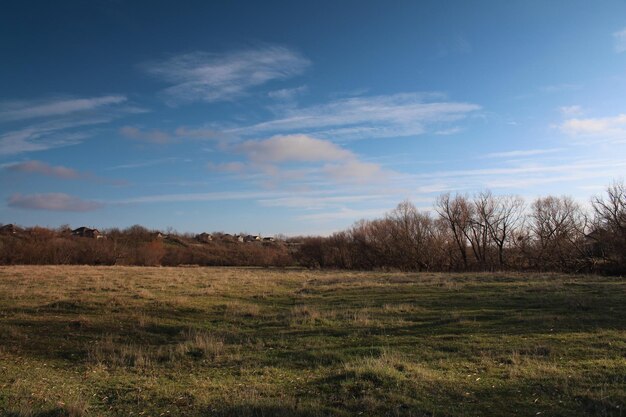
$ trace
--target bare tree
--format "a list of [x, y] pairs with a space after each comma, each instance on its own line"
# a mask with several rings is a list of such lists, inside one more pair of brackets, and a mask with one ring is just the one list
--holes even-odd
[[476, 260], [483, 270], [487, 264], [488, 251], [490, 242], [490, 235], [489, 233], [491, 225], [496, 222], [496, 201], [490, 191], [485, 191], [478, 194], [474, 197], [471, 213], [471, 219], [467, 237], [469, 241]]
[[446, 223], [452, 233], [453, 238], [459, 251], [465, 270], [468, 266], [467, 253], [467, 241], [468, 231], [471, 225], [472, 217], [472, 207], [466, 196], [457, 195], [451, 199], [450, 193], [446, 193], [438, 197], [436, 204], [436, 210], [439, 215]]
[[569, 269], [577, 259], [584, 257], [583, 240], [587, 223], [587, 219], [580, 207], [571, 197], [559, 197], [549, 196], [536, 199], [532, 205], [531, 222], [531, 229], [536, 241], [537, 265], [543, 268], [548, 268], [558, 266], [562, 269]]
[[422, 270], [429, 269], [429, 254], [432, 238], [433, 221], [426, 213], [420, 213], [413, 204], [408, 201], [403, 201], [385, 217], [390, 222], [390, 239], [394, 247], [394, 260], [395, 266], [408, 270], [415, 269]]
[[493, 211], [489, 221], [486, 223], [490, 238], [497, 247], [498, 259], [498, 263], [500, 267], [505, 267], [505, 246], [510, 242], [512, 237], [521, 225], [523, 219], [524, 203], [522, 198], [515, 196], [501, 196], [494, 198], [493, 204]]
[[610, 260], [617, 263], [618, 268], [622, 269], [626, 268], [626, 188], [623, 182], [615, 182], [606, 189], [606, 197], [595, 197], [591, 200], [595, 216], [593, 238], [608, 256]]

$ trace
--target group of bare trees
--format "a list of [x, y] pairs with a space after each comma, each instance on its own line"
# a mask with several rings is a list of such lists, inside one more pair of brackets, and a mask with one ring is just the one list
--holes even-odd
[[588, 214], [582, 206], [571, 198], [550, 196], [538, 198], [529, 204], [517, 196], [496, 196], [487, 190], [471, 196], [456, 194], [443, 194], [436, 199], [434, 214], [419, 211], [408, 201], [403, 202], [381, 219], [357, 222], [351, 229], [325, 238], [306, 239], [299, 254], [301, 263], [312, 266], [366, 269], [381, 268], [394, 268], [404, 270], [536, 270], [621, 272], [625, 271], [626, 251], [626, 191], [623, 183], [615, 183], [607, 189], [606, 196], [594, 198], [591, 203], [594, 212]]

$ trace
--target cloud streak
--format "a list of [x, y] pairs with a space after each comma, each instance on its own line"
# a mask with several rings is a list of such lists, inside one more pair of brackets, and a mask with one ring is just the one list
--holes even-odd
[[5, 169], [10, 172], [26, 173], [31, 174], [37, 174], [64, 179], [78, 179], [83, 178], [87, 175], [73, 169], [62, 166], [53, 166], [40, 161], [33, 160], [14, 164], [7, 166]]
[[[108, 123], [115, 119], [129, 114], [144, 113], [145, 109], [124, 105], [127, 99], [123, 96], [107, 96], [98, 98], [52, 101], [44, 102], [38, 101], [4, 104], [0, 105], [0, 121], [18, 121], [29, 123], [20, 127], [0, 134], [0, 155], [8, 155], [45, 150], [77, 144], [91, 136], [93, 132], [85, 131], [78, 131], [76, 128]], [[25, 120], [35, 118], [46, 118], [36, 122]]]
[[148, 73], [170, 84], [162, 93], [168, 103], [174, 105], [200, 101], [206, 102], [229, 101], [247, 94], [252, 88], [262, 85], [270, 81], [290, 78], [301, 73], [309, 66], [310, 62], [297, 52], [287, 48], [278, 46], [264, 46], [259, 48], [220, 54], [215, 53], [197, 52], [179, 55], [166, 60], [143, 64], [142, 68]]
[[178, 127], [172, 133], [158, 129], [147, 130], [132, 126], [122, 126], [119, 131], [122, 136], [131, 139], [156, 144], [166, 144], [173, 143], [182, 139], [199, 140], [214, 140], [220, 142], [226, 142], [230, 140], [235, 140], [232, 137], [217, 130], [205, 128], [191, 129], [184, 127]]
[[63, 116], [75, 113], [90, 111], [98, 108], [120, 104], [126, 102], [127, 98], [121, 95], [111, 95], [91, 98], [65, 99], [60, 99], [47, 101], [19, 102], [7, 102], [0, 104], [0, 122], [5, 121], [12, 121], [36, 118], [41, 118], [55, 116]]
[[103, 120], [97, 119], [72, 123], [53, 123], [39, 124], [8, 132], [0, 135], [0, 155], [8, 155], [39, 151], [78, 144], [91, 135], [87, 132], [70, 132], [60, 133], [64, 130], [80, 126], [103, 123], [109, 120]]
[[322, 138], [344, 140], [415, 136], [433, 131], [444, 131], [440, 128], [455, 129], [448, 124], [464, 119], [482, 108], [478, 105], [470, 103], [447, 101], [442, 95], [433, 93], [404, 93], [398, 94], [337, 99], [325, 104], [301, 108], [287, 108], [277, 119], [241, 128], [231, 129], [231, 133], [243, 135], [252, 135], [268, 133], [307, 133]]
[[129, 126], [125, 126], [120, 129], [120, 133], [124, 136], [131, 139], [152, 143], [159, 144], [164, 144], [170, 142], [173, 136], [166, 132], [161, 131], [156, 129], [148, 131], [143, 131], [138, 128]]
[[519, 150], [502, 152], [498, 152], [490, 153], [483, 155], [482, 158], [512, 158], [534, 156], [541, 155], [559, 152], [564, 150], [564, 148], [553, 148], [549, 149], [541, 149]]
[[19, 193], [15, 193], [8, 198], [7, 205], [12, 208], [28, 209], [33, 210], [83, 212], [93, 211], [104, 207], [103, 203], [83, 199], [63, 193], [51, 193], [24, 195]]

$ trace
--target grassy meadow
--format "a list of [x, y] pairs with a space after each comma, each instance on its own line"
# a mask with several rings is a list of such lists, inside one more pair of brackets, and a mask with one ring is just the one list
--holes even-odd
[[577, 275], [500, 273], [486, 274], [398, 273], [219, 268], [162, 268], [43, 266], [0, 267], [0, 415], [13, 416], [383, 416], [623, 416], [626, 405], [626, 279]]

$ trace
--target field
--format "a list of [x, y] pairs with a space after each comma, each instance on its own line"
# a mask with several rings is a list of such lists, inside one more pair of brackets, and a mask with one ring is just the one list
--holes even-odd
[[0, 267], [0, 414], [11, 416], [336, 416], [370, 415], [409, 416], [623, 416], [626, 405], [626, 279], [548, 274], [417, 274], [227, 268], [17, 267]]

